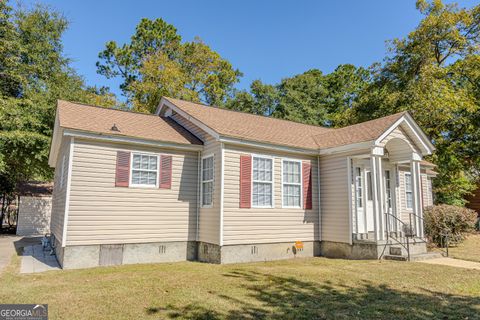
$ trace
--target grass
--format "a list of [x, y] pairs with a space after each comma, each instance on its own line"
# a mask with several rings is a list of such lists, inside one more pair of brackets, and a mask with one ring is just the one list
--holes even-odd
[[480, 233], [475, 233], [477, 234], [472, 234], [467, 237], [464, 242], [455, 247], [449, 248], [449, 256], [454, 258], [472, 261], [480, 262]]
[[0, 277], [0, 302], [5, 303], [49, 303], [50, 319], [131, 319], [135, 318], [156, 319], [384, 319], [388, 318], [407, 319], [480, 319], [480, 271], [414, 263], [379, 261], [354, 261], [317, 258], [250, 264], [228, 265], [216, 265], [191, 262], [135, 265], [64, 271], [52, 271], [38, 274], [22, 275], [18, 274], [19, 258], [17, 256]]

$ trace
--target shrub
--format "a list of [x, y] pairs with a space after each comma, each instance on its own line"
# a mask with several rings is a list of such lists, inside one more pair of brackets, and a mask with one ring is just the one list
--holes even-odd
[[462, 207], [450, 205], [437, 205], [425, 209], [424, 215], [425, 223], [425, 233], [430, 240], [440, 246], [444, 237], [448, 234], [451, 241], [457, 243], [463, 241], [467, 233], [474, 231], [477, 218], [477, 213], [473, 210]]

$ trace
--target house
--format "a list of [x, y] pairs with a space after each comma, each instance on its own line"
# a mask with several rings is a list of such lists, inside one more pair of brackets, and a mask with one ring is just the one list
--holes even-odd
[[[231, 263], [317, 256], [340, 257], [354, 259], [377, 259], [385, 253], [405, 256], [407, 246], [410, 254], [426, 252], [423, 222], [423, 205], [433, 203], [431, 191], [432, 166], [421, 159], [434, 151], [433, 145], [408, 113], [404, 112], [337, 130], [222, 109], [164, 97], [153, 115], [90, 106], [64, 101], [58, 102], [49, 163], [55, 170], [51, 232], [55, 238], [57, 257], [63, 268], [79, 268], [103, 265], [192, 260], [215, 263]], [[409, 246], [404, 245], [405, 238], [409, 240]]]
[[53, 184], [51, 182], [29, 181], [20, 184], [17, 188], [18, 198], [18, 210], [16, 234], [20, 236], [34, 236], [43, 235], [50, 232], [50, 222]]

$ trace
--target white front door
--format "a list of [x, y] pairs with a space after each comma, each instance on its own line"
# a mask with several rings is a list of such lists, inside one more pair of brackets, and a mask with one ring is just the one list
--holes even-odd
[[357, 222], [357, 233], [367, 233], [366, 227], [365, 204], [365, 197], [364, 193], [365, 188], [364, 179], [364, 171], [363, 167], [358, 166], [354, 168], [354, 174], [355, 196], [355, 202]]

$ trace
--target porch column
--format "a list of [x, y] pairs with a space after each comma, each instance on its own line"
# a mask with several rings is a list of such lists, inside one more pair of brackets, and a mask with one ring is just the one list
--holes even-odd
[[423, 211], [421, 199], [422, 193], [421, 186], [420, 163], [420, 158], [418, 155], [414, 154], [411, 161], [412, 190], [413, 194], [413, 211], [416, 216], [414, 216], [416, 235], [423, 238], [424, 234], [423, 215]]
[[372, 154], [370, 160], [371, 164], [372, 180], [372, 197], [374, 218], [375, 234], [375, 240], [384, 240], [385, 236], [384, 212], [384, 192], [382, 166], [382, 156], [384, 152], [383, 148], [376, 147], [372, 149]]

